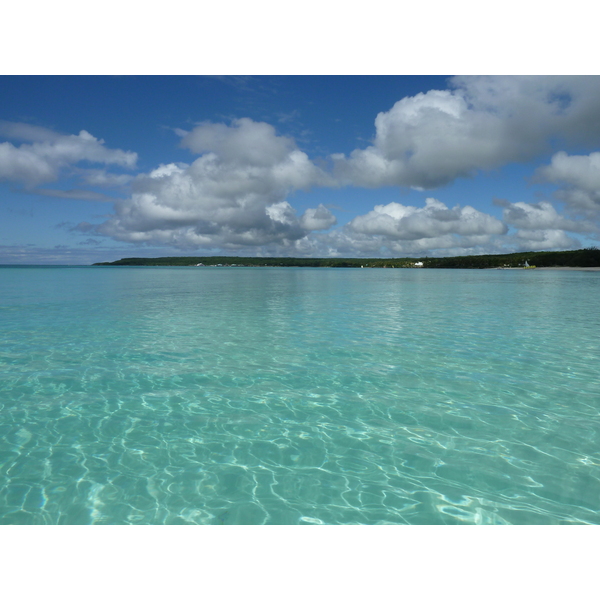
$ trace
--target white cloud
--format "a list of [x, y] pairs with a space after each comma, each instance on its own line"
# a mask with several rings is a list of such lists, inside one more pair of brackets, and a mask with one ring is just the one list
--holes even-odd
[[262, 122], [256, 122], [247, 118], [233, 120], [232, 127], [222, 123], [205, 122], [196, 127], [181, 140], [181, 146], [189, 149], [193, 152], [199, 154], [212, 152], [219, 156], [222, 162], [233, 165], [238, 165], [260, 167], [268, 167], [282, 162], [295, 152], [298, 152], [292, 139], [276, 135], [275, 129], [269, 124]]
[[562, 182], [590, 191], [595, 191], [600, 190], [600, 152], [594, 152], [587, 156], [569, 155], [565, 152], [558, 152], [552, 157], [550, 165], [539, 169], [538, 173], [543, 176], [546, 180], [554, 182]]
[[558, 152], [552, 157], [550, 165], [539, 168], [536, 173], [537, 178], [561, 185], [562, 189], [556, 193], [557, 198], [564, 202], [569, 210], [575, 214], [582, 214], [588, 217], [600, 218], [600, 152], [593, 152], [588, 155], [569, 155], [565, 152]]
[[351, 257], [356, 256], [371, 257], [436, 256], [497, 253], [503, 251], [504, 236], [490, 235], [457, 236], [450, 234], [412, 240], [403, 240], [391, 239], [382, 235], [374, 235], [355, 232], [347, 227], [328, 232], [315, 234], [297, 241], [294, 246], [299, 255], [319, 257]]
[[32, 142], [52, 142], [61, 137], [60, 134], [46, 128], [32, 125], [24, 123], [4, 121], [0, 121], [0, 137]]
[[44, 158], [39, 156], [36, 152], [24, 147], [18, 148], [7, 142], [0, 144], [0, 180], [15, 181], [23, 183], [28, 187], [32, 187], [40, 183], [56, 180], [58, 175], [58, 166]]
[[333, 154], [336, 175], [345, 183], [369, 187], [392, 186], [396, 185], [430, 189], [444, 185], [459, 177], [469, 177], [478, 170], [495, 168], [511, 162], [527, 161], [548, 148], [552, 137], [587, 143], [594, 140], [600, 132], [600, 105], [594, 100], [600, 92], [600, 77], [456, 77], [451, 80], [454, 90], [434, 90], [401, 99], [389, 111], [380, 113], [375, 120], [376, 135], [371, 146], [353, 151], [349, 157]]
[[0, 122], [0, 136], [33, 142], [16, 146], [10, 142], [0, 143], [0, 180], [23, 183], [28, 189], [40, 184], [57, 180], [62, 169], [82, 161], [87, 161], [120, 166], [130, 168], [135, 166], [137, 159], [137, 153], [105, 148], [104, 140], [100, 140], [83, 130], [77, 135], [62, 135], [47, 129], [19, 123]]
[[505, 251], [537, 251], [567, 249], [580, 247], [580, 243], [577, 239], [567, 235], [567, 231], [590, 234], [597, 231], [597, 227], [587, 220], [570, 220], [559, 214], [550, 202], [529, 203], [521, 202], [511, 203], [506, 200], [497, 199], [493, 203], [503, 207], [503, 219], [505, 223], [517, 229], [517, 231], [507, 236], [506, 243], [513, 248], [506, 248]]
[[202, 155], [191, 164], [162, 165], [148, 174], [138, 176], [132, 183], [133, 192], [130, 198], [116, 202], [116, 214], [96, 229], [99, 233], [124, 241], [152, 244], [167, 244], [182, 248], [219, 247], [232, 248], [273, 244], [288, 246], [312, 230], [328, 228], [335, 223], [335, 216], [322, 205], [315, 209], [308, 209], [300, 218], [285, 198], [296, 189], [307, 189], [314, 185], [332, 185], [333, 181], [309, 160], [308, 156], [297, 148], [293, 139], [277, 135], [272, 125], [239, 118], [230, 125], [209, 123], [202, 123], [182, 138], [181, 145]]
[[334, 225], [337, 221], [334, 215], [324, 206], [321, 203], [316, 209], [310, 208], [306, 210], [300, 220], [301, 226], [308, 231], [325, 230]]
[[592, 232], [597, 229], [593, 224], [588, 221], [577, 221], [568, 219], [559, 214], [550, 202], [544, 201], [537, 203], [527, 203], [521, 202], [511, 203], [505, 200], [495, 200], [494, 203], [503, 207], [503, 219], [505, 223], [519, 229], [530, 230], [546, 230], [557, 229], [575, 232]]
[[[434, 90], [401, 99], [391, 109], [376, 116], [374, 141], [367, 148], [354, 150], [350, 155], [332, 154], [333, 174], [329, 175], [298, 148], [293, 138], [279, 135], [271, 125], [246, 118], [233, 120], [230, 124], [205, 122], [188, 131], [175, 129], [181, 146], [199, 155], [191, 164], [165, 164], [132, 180], [130, 197], [115, 201], [115, 213], [93, 231], [121, 241], [152, 245], [168, 245], [183, 249], [232, 249], [259, 248], [270, 253], [337, 255], [388, 255], [503, 251], [506, 243], [541, 249], [571, 247], [579, 243], [564, 232], [593, 233], [599, 230], [591, 223], [561, 216], [551, 203], [498, 202], [504, 209], [504, 222], [470, 206], [451, 208], [430, 197], [422, 209], [393, 202], [356, 217], [341, 230], [327, 232], [336, 222], [335, 216], [322, 204], [299, 215], [290, 202], [292, 192], [318, 186], [353, 185], [363, 187], [400, 186], [424, 190], [446, 185], [459, 177], [468, 177], [483, 169], [493, 169], [512, 162], [527, 161], [549, 150], [557, 140], [582, 144], [598, 139], [600, 128], [600, 77], [456, 77], [451, 80], [451, 90]], [[82, 131], [78, 136], [63, 136], [29, 125], [0, 123], [0, 134], [30, 142], [19, 147], [0, 143], [0, 177], [32, 184], [54, 179], [62, 167], [84, 160], [132, 166], [136, 154], [106, 149], [101, 141]], [[549, 166], [539, 170], [540, 178], [563, 186], [558, 195], [575, 215], [600, 214], [600, 152], [577, 157], [558, 152]], [[124, 186], [129, 176], [88, 169], [81, 175], [90, 186]], [[507, 224], [519, 230], [507, 237]]]
[[515, 234], [514, 239], [518, 246], [517, 250], [524, 251], [530, 250], [535, 251], [566, 249], [580, 248], [581, 244], [576, 239], [569, 236], [562, 230], [554, 229], [548, 229], [546, 230], [520, 230]]
[[423, 209], [394, 203], [376, 206], [373, 211], [355, 218], [341, 229], [311, 235], [295, 242], [294, 248], [300, 255], [325, 256], [411, 256], [492, 253], [501, 251], [507, 228], [500, 220], [467, 206], [450, 208], [438, 200], [429, 197]]
[[450, 235], [463, 236], [481, 236], [500, 235], [506, 233], [507, 227], [498, 220], [469, 206], [461, 207], [457, 206], [451, 209], [441, 202], [433, 198], [427, 198], [425, 208], [418, 208], [395, 203], [375, 206], [374, 210], [365, 215], [358, 216], [351, 221], [348, 226], [353, 232], [374, 235], [380, 235], [393, 240], [417, 240]]
[[128, 174], [118, 174], [110, 173], [103, 169], [82, 169], [77, 172], [79, 172], [83, 180], [87, 185], [101, 187], [123, 187], [130, 183], [134, 177]]

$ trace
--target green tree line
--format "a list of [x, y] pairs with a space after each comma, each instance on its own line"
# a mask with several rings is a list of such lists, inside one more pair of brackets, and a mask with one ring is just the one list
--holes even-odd
[[95, 266], [195, 266], [199, 264], [207, 266], [286, 267], [375, 268], [414, 268], [416, 263], [422, 263], [422, 268], [451, 268], [466, 269], [505, 268], [520, 268], [527, 264], [537, 267], [600, 267], [600, 249], [594, 247], [577, 250], [567, 251], [532, 252], [492, 255], [475, 255], [437, 258], [424, 257], [416, 258], [311, 258], [277, 257], [246, 257], [212, 256], [141, 258], [126, 258], [111, 262], [95, 263]]

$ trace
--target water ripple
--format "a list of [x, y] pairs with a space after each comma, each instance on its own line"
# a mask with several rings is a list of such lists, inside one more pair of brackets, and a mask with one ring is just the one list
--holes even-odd
[[[51, 270], [57, 281], [48, 282], [48, 271], [11, 269], [3, 281], [0, 327], [0, 523], [61, 524], [600, 524], [600, 398], [597, 374], [600, 346], [593, 323], [600, 323], [597, 301], [598, 283], [586, 273], [388, 272], [316, 269], [245, 269]], [[538, 276], [545, 294], [529, 283]], [[588, 319], [570, 318], [571, 314], [588, 314]]]

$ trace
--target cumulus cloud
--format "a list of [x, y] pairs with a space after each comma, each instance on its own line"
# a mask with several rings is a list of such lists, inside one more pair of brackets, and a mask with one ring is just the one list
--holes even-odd
[[576, 239], [567, 235], [564, 230], [552, 229], [544, 230], [518, 230], [514, 236], [514, 240], [518, 246], [517, 250], [528, 251], [526, 250], [535, 251], [552, 250], [577, 248], [581, 246], [580, 242]]
[[148, 174], [138, 176], [132, 183], [131, 198], [116, 202], [116, 214], [97, 228], [97, 232], [123, 241], [166, 244], [182, 248], [256, 246], [275, 243], [288, 246], [311, 231], [328, 228], [336, 222], [334, 215], [322, 205], [299, 216], [285, 198], [297, 189], [308, 189], [314, 185], [333, 185], [331, 178], [311, 162], [306, 154], [298, 149], [291, 138], [278, 136], [270, 124], [239, 118], [228, 125], [220, 123], [202, 123], [189, 132], [183, 133], [180, 145], [202, 155], [191, 164], [163, 164]]
[[40, 184], [56, 181], [62, 169], [83, 161], [93, 162], [130, 168], [135, 166], [138, 154], [117, 149], [109, 149], [104, 144], [104, 140], [99, 140], [83, 129], [78, 135], [63, 135], [44, 128], [20, 123], [0, 122], [0, 137], [25, 141], [17, 146], [10, 142], [0, 143], [0, 180], [22, 183], [27, 188], [32, 188]]
[[375, 206], [369, 213], [357, 217], [342, 228], [322, 233], [316, 233], [296, 241], [294, 247], [298, 254], [308, 256], [410, 256], [492, 253], [501, 251], [507, 228], [501, 221], [469, 206], [449, 208], [438, 200], [429, 197], [424, 208], [419, 208], [393, 203]]
[[500, 235], [506, 233], [507, 229], [503, 223], [490, 215], [481, 212], [469, 206], [462, 207], [456, 206], [450, 209], [443, 203], [433, 198], [427, 198], [425, 208], [418, 208], [397, 203], [375, 206], [374, 210], [365, 215], [358, 216], [349, 223], [348, 228], [357, 233], [373, 235], [378, 235], [397, 240], [414, 240], [440, 237], [449, 235], [464, 236], [481, 236]]
[[519, 229], [528, 230], [563, 230], [583, 233], [596, 231], [596, 227], [588, 221], [580, 220], [579, 221], [568, 219], [558, 213], [554, 207], [550, 202], [544, 201], [537, 203], [529, 203], [521, 202], [511, 203], [506, 200], [497, 199], [493, 202], [499, 206], [503, 206], [503, 221], [509, 225]]
[[275, 129], [267, 123], [253, 121], [247, 118], [243, 118], [234, 121], [232, 127], [222, 123], [206, 122], [195, 128], [181, 140], [181, 146], [189, 149], [193, 152], [199, 154], [210, 152], [217, 154], [224, 163], [245, 166], [267, 167], [283, 162], [291, 153], [298, 152], [292, 139], [276, 135]]
[[[196, 155], [190, 163], [164, 164], [138, 177], [108, 173], [106, 169], [82, 170], [80, 175], [87, 185], [110, 187], [131, 186], [129, 198], [115, 200], [115, 212], [99, 225], [81, 224], [81, 232], [105, 235], [124, 242], [190, 249], [247, 249], [303, 255], [422, 255], [429, 252], [462, 253], [503, 251], [501, 240], [534, 249], [572, 247], [578, 243], [564, 232], [593, 233], [598, 229], [580, 217], [600, 214], [600, 152], [577, 157], [559, 151], [537, 176], [562, 187], [558, 195], [573, 213], [566, 219], [549, 203], [498, 202], [503, 208], [503, 222], [470, 206], [449, 207], [430, 197], [422, 208], [394, 203], [376, 206], [337, 231], [330, 231], [337, 218], [323, 204], [299, 214], [291, 204], [293, 192], [319, 186], [351, 185], [369, 188], [392, 186], [432, 189], [484, 170], [534, 158], [562, 141], [584, 145], [598, 139], [600, 130], [600, 77], [452, 77], [449, 90], [434, 90], [401, 99], [375, 119], [375, 136], [368, 147], [329, 157], [334, 169], [328, 173], [298, 148], [293, 138], [279, 135], [271, 125], [245, 118], [226, 123], [202, 122], [189, 131], [175, 129], [180, 145]], [[61, 169], [83, 160], [132, 167], [137, 155], [105, 148], [104, 142], [83, 131], [77, 136], [66, 136], [26, 124], [0, 124], [0, 135], [25, 142], [19, 148], [11, 143], [0, 144], [0, 178], [32, 184], [54, 180]], [[518, 230], [507, 236], [508, 225]]]
[[308, 208], [300, 219], [301, 226], [308, 231], [325, 230], [337, 223], [335, 216], [324, 206], [321, 203], [316, 209]]
[[376, 257], [388, 257], [450, 255], [497, 253], [503, 250], [504, 236], [488, 235], [459, 236], [450, 234], [411, 240], [392, 239], [387, 236], [358, 233], [346, 226], [340, 229], [314, 234], [297, 241], [294, 246], [299, 255], [319, 257], [349, 257], [353, 256]]
[[434, 90], [401, 99], [389, 111], [380, 113], [375, 120], [375, 137], [371, 146], [355, 150], [347, 157], [341, 154], [332, 155], [336, 175], [345, 183], [367, 187], [402, 186], [431, 189], [444, 185], [459, 177], [469, 177], [478, 170], [495, 168], [511, 162], [526, 161], [548, 148], [551, 137], [587, 143], [600, 133], [600, 105], [592, 100], [600, 94], [600, 79], [595, 77], [456, 77], [451, 80], [452, 90]]
[[552, 157], [550, 165], [542, 167], [537, 170], [536, 175], [539, 179], [558, 184], [562, 187], [555, 195], [563, 202], [572, 213], [598, 218], [600, 214], [600, 152], [593, 152], [588, 155], [569, 155], [565, 152], [558, 152]]
[[509, 247], [502, 251], [536, 251], [566, 249], [580, 247], [580, 242], [575, 238], [567, 235], [567, 231], [579, 233], [592, 233], [598, 230], [591, 222], [580, 220], [570, 220], [559, 214], [550, 202], [544, 201], [537, 203], [518, 202], [514, 203], [501, 199], [495, 199], [494, 204], [503, 207], [503, 220], [506, 224], [516, 228], [516, 232], [506, 236], [506, 242]]

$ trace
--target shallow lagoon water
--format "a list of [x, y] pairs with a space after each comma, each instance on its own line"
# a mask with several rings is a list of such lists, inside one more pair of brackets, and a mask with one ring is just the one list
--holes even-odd
[[555, 524], [600, 523], [600, 307], [600, 274], [574, 271], [255, 268], [51, 268], [0, 268], [0, 524]]

